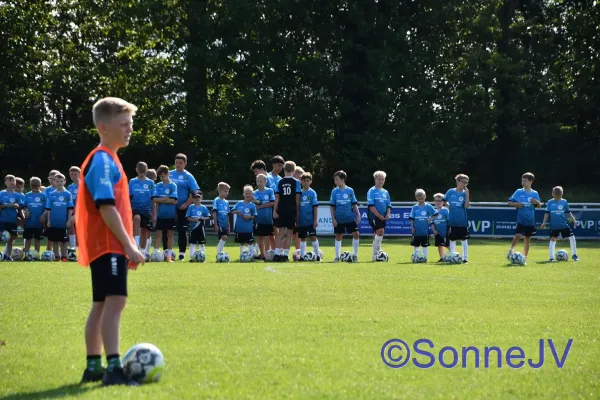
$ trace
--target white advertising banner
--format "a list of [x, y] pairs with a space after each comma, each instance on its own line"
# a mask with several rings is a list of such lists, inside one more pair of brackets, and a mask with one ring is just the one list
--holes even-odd
[[318, 221], [317, 234], [333, 234], [334, 232], [333, 226], [332, 219], [329, 206], [318, 206]]

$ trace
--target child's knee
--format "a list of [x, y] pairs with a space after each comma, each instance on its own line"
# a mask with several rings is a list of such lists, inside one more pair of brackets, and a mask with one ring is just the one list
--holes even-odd
[[222, 237], [221, 235], [221, 240], [226, 241], [227, 241], [228, 237], [227, 235], [223, 235]]

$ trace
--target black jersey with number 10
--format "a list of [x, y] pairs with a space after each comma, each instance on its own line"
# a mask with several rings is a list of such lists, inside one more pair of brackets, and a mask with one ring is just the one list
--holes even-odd
[[284, 177], [278, 182], [277, 187], [275, 192], [279, 195], [279, 204], [278, 206], [280, 210], [296, 210], [296, 195], [301, 193], [301, 189], [300, 182], [296, 179], [292, 177]]

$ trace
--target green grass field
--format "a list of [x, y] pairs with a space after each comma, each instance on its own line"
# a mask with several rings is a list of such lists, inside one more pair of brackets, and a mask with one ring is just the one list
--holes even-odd
[[[91, 300], [90, 272], [74, 263], [0, 263], [0, 397], [4, 399], [81, 397], [100, 399], [114, 398], [185, 399], [213, 398], [424, 399], [600, 398], [600, 269], [600, 243], [579, 241], [580, 262], [547, 263], [547, 241], [535, 241], [526, 267], [508, 267], [505, 258], [508, 241], [471, 241], [469, 265], [409, 264], [411, 249], [407, 240], [388, 240], [383, 246], [391, 258], [389, 263], [334, 264], [330, 263], [269, 263], [231, 264], [149, 263], [129, 275], [129, 301], [123, 317], [121, 352], [140, 342], [152, 342], [162, 350], [166, 360], [166, 371], [160, 383], [135, 388], [77, 385], [85, 364], [83, 330]], [[400, 369], [387, 368], [381, 358], [381, 346], [394, 337], [410, 343], [425, 337], [435, 343], [434, 355], [442, 346], [498, 346], [505, 352], [512, 346], [522, 346], [528, 358], [539, 361], [539, 339], [553, 339], [560, 359], [569, 338], [574, 341], [563, 369], [557, 367], [548, 345], [543, 368], [510, 369], [504, 358], [502, 368], [496, 368], [496, 357], [492, 355], [490, 368], [475, 367], [472, 354], [467, 368], [444, 369], [438, 362], [430, 369], [420, 369], [411, 363]], [[362, 238], [361, 260], [370, 259], [370, 238]], [[331, 241], [323, 240], [326, 260], [332, 259]], [[238, 250], [231, 244], [226, 249], [237, 260]], [[209, 261], [214, 259], [214, 246], [207, 253]], [[568, 241], [563, 241], [556, 247], [568, 249]], [[429, 359], [413, 354], [423, 364]]]

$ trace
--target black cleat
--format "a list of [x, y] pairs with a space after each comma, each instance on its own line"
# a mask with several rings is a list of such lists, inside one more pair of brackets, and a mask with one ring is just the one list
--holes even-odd
[[464, 259], [462, 263], [464, 264], [468, 264], [468, 260], [465, 259], [465, 261]]
[[139, 386], [139, 383], [135, 381], [128, 378], [124, 373], [123, 368], [116, 368], [111, 371], [106, 370], [102, 379], [102, 384], [105, 386], [116, 385]]
[[281, 262], [281, 255], [274, 255], [273, 260], [271, 261], [276, 262]]
[[87, 383], [94, 382], [98, 382], [102, 380], [103, 378], [104, 372], [104, 368], [101, 369], [96, 371], [92, 371], [86, 368], [84, 371], [81, 381], [82, 384]]
[[289, 257], [287, 255], [285, 256], [282, 257], [282, 262], [289, 262]]
[[443, 259], [440, 258], [437, 262], [437, 263], [441, 263], [444, 262]]
[[185, 257], [184, 255], [180, 254], [178, 258], [179, 261], [183, 261]]

